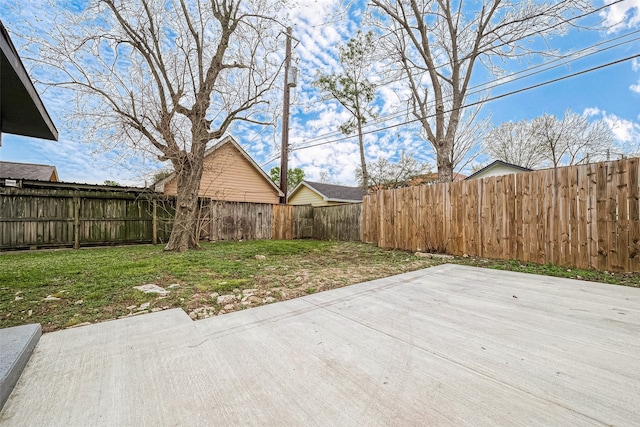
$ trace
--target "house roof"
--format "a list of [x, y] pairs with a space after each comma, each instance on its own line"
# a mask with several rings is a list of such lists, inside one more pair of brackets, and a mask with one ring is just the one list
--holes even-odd
[[38, 94], [12, 42], [6, 29], [0, 20], [0, 132], [53, 140], [58, 140], [58, 132]]
[[57, 171], [55, 166], [38, 164], [21, 163], [0, 161], [0, 178], [20, 179], [59, 182]]
[[[284, 195], [278, 186], [266, 173], [240, 145], [231, 135], [227, 135], [214, 145], [205, 151], [204, 157], [205, 158], [213, 153], [218, 149], [228, 143], [232, 144], [240, 153], [256, 170], [277, 192], [280, 197]], [[175, 178], [176, 176], [175, 172], [174, 172], [155, 184], [156, 191], [164, 191], [158, 188], [164, 188], [164, 185]]]
[[466, 178], [466, 180], [472, 179], [478, 175], [482, 174], [484, 172], [497, 166], [502, 166], [514, 169], [518, 171], [525, 172], [530, 172], [533, 170], [528, 168], [517, 165], [509, 163], [499, 160], [495, 160], [495, 161], [479, 170], [474, 173]]
[[363, 196], [366, 195], [366, 191], [359, 187], [354, 187], [306, 181], [301, 181], [291, 193], [289, 197], [290, 199], [300, 188], [305, 187], [318, 194], [326, 201], [333, 202], [362, 202]]

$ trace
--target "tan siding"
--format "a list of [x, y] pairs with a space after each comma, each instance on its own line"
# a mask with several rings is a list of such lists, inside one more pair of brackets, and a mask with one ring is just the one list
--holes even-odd
[[[277, 192], [254, 167], [230, 142], [220, 147], [205, 158], [204, 170], [201, 182], [199, 194], [202, 197], [209, 197], [216, 200], [263, 203], [279, 203], [279, 197]], [[176, 195], [176, 179], [165, 183], [165, 195]]]
[[315, 192], [311, 190], [306, 186], [302, 186], [289, 200], [289, 204], [296, 205], [305, 205], [310, 204], [314, 206], [327, 206], [328, 204], [322, 197]]

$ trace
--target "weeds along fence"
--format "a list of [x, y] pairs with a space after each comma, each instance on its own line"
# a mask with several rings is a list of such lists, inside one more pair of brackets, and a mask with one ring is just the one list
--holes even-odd
[[444, 252], [459, 256], [464, 255], [547, 263], [570, 267], [615, 271], [640, 271], [640, 219], [638, 158], [560, 168], [459, 182], [381, 191], [365, 197], [363, 204], [363, 241], [373, 243], [384, 248]]
[[[19, 187], [8, 187], [0, 179], [0, 250], [61, 247], [73, 247], [139, 243], [166, 243], [170, 235], [175, 211], [175, 198], [139, 189], [130, 189], [101, 186], [30, 181], [20, 181]], [[322, 208], [314, 208], [310, 206], [286, 206], [254, 203], [217, 201], [207, 198], [200, 198], [198, 206], [199, 217], [196, 228], [197, 235], [203, 240], [235, 240], [315, 238], [330, 240], [359, 240], [360, 204], [350, 208], [341, 206]]]

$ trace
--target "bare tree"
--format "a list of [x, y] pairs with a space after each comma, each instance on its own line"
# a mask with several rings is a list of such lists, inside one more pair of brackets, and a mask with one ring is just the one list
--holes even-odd
[[494, 159], [503, 161], [523, 167], [531, 169], [538, 167], [545, 160], [545, 155], [542, 144], [539, 143], [534, 131], [532, 124], [529, 120], [524, 119], [518, 122], [505, 122], [489, 131], [483, 143], [484, 151]]
[[357, 129], [361, 162], [360, 167], [362, 178], [362, 186], [366, 191], [369, 186], [369, 176], [367, 169], [363, 137], [362, 126], [374, 114], [369, 107], [375, 96], [375, 85], [369, 81], [368, 74], [371, 70], [372, 58], [376, 47], [373, 40], [373, 32], [364, 34], [360, 31], [345, 45], [339, 47], [339, 55], [340, 63], [343, 69], [342, 73], [325, 74], [319, 73], [317, 79], [313, 84], [332, 98], [337, 100], [353, 116], [350, 120], [340, 126], [340, 131], [347, 136]]
[[[389, 189], [406, 187], [411, 179], [423, 174], [430, 172], [430, 168], [427, 164], [419, 162], [416, 158], [409, 154], [407, 154], [403, 151], [398, 162], [392, 162], [385, 158], [380, 158], [374, 162], [369, 164], [369, 172], [370, 184], [376, 189]], [[359, 184], [362, 185], [363, 179], [362, 168], [356, 169], [356, 178]]]
[[546, 160], [551, 166], [555, 168], [561, 165], [574, 165], [605, 158], [608, 151], [613, 148], [613, 137], [610, 129], [603, 121], [597, 120], [590, 123], [585, 116], [574, 113], [567, 109], [563, 117], [559, 120], [555, 115], [546, 114], [533, 120], [531, 124], [532, 130]]
[[516, 123], [510, 122], [504, 123], [490, 131], [484, 142], [485, 151], [493, 158], [529, 168], [534, 168], [547, 166], [556, 167], [563, 165], [572, 165], [581, 164], [606, 158], [607, 152], [613, 148], [613, 138], [609, 127], [601, 120], [589, 121], [585, 116], [574, 113], [567, 109], [562, 119], [550, 114], [545, 114], [532, 120], [522, 120]]
[[[480, 104], [473, 107], [465, 109], [461, 117], [451, 149], [450, 155], [451, 157], [453, 170], [460, 172], [468, 166], [481, 154], [481, 150], [478, 149], [491, 125], [491, 116], [480, 117], [480, 113], [482, 105]], [[452, 182], [454, 177], [456, 175], [452, 175]]]
[[279, 8], [277, 2], [226, 0], [92, 0], [82, 12], [68, 11], [58, 16], [50, 33], [39, 44], [39, 61], [53, 71], [51, 84], [75, 90], [79, 122], [92, 137], [102, 136], [113, 145], [119, 143], [156, 154], [162, 161], [170, 161], [177, 176], [177, 205], [172, 233], [165, 249], [179, 251], [200, 247], [194, 232], [197, 213], [197, 201], [205, 151], [209, 143], [220, 139], [235, 121], [244, 121], [263, 124], [268, 121], [265, 96], [274, 84], [281, 58], [274, 54], [278, 47], [275, 39], [279, 29], [270, 17]]
[[436, 151], [439, 180], [444, 183], [452, 180], [454, 147], [474, 71], [483, 65], [489, 73], [498, 74], [501, 69], [496, 65], [506, 60], [546, 52], [533, 50], [538, 44], [527, 43], [534, 37], [543, 38], [553, 33], [565, 30], [570, 23], [567, 19], [582, 10], [591, 9], [589, 2], [581, 0], [543, 0], [535, 2], [520, 2], [504, 0], [491, 0], [482, 2], [435, 0], [372, 0], [373, 9], [371, 13], [374, 25], [378, 27], [384, 36], [381, 48], [406, 79], [412, 113], [420, 123], [428, 140]]

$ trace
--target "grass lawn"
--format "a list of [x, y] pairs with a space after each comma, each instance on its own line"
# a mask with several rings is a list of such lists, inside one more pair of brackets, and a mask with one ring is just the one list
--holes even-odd
[[[90, 322], [96, 322], [170, 308], [182, 308], [195, 319], [216, 315], [409, 271], [436, 265], [441, 261], [416, 257], [404, 251], [385, 251], [368, 244], [299, 240], [295, 241], [259, 241], [204, 243], [202, 250], [183, 253], [165, 253], [162, 246], [137, 246], [29, 252], [12, 252], [0, 254], [0, 328], [30, 323], [41, 323], [45, 333]], [[508, 261], [487, 260], [474, 258], [457, 258], [451, 261], [464, 264], [635, 286], [640, 286], [640, 274], [614, 274]], [[133, 287], [153, 283], [170, 291], [169, 295], [146, 294]], [[217, 300], [224, 295], [228, 301]]]
[[[367, 244], [305, 240], [291, 241], [265, 241], [203, 243], [202, 250], [182, 253], [163, 252], [163, 246], [135, 246], [30, 252], [12, 252], [0, 254], [0, 328], [30, 323], [41, 323], [46, 332], [90, 322], [98, 322], [144, 312], [180, 307], [197, 319], [361, 282], [434, 265], [436, 261], [422, 259], [401, 251], [385, 251]], [[146, 294], [132, 287], [152, 283], [171, 291], [168, 295]], [[231, 294], [238, 296], [235, 301], [218, 303], [218, 296]]]

